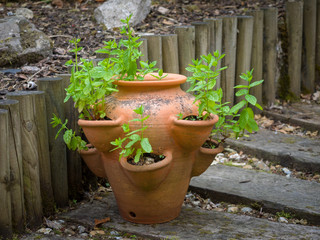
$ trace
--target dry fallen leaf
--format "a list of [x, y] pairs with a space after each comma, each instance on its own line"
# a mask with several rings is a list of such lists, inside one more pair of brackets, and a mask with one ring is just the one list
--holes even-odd
[[110, 217], [106, 217], [108, 218], [101, 219], [97, 219], [93, 220], [95, 221], [94, 227], [96, 227], [101, 224], [108, 222], [111, 220]]

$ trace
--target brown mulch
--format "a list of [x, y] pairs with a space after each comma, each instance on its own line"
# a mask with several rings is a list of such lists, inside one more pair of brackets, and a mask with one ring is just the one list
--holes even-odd
[[[29, 1], [21, 3], [12, 2], [0, 3], [0, 18], [13, 14], [17, 8], [22, 7], [31, 9], [34, 13], [34, 17], [31, 21], [38, 29], [42, 31], [50, 37], [54, 44], [53, 55], [36, 63], [25, 63], [25, 66], [35, 66], [39, 68], [33, 71], [24, 71], [16, 73], [5, 73], [0, 72], [0, 99], [5, 98], [5, 94], [9, 91], [21, 90], [26, 89], [28, 82], [32, 81], [36, 82], [38, 78], [52, 76], [61, 73], [67, 73], [67, 68], [63, 64], [73, 56], [69, 51], [71, 47], [68, 41], [74, 37], [81, 38], [80, 46], [84, 47], [79, 57], [88, 58], [95, 58], [94, 51], [102, 47], [105, 40], [112, 38], [119, 37], [119, 29], [108, 30], [103, 26], [98, 24], [94, 21], [93, 10], [103, 2], [90, 0], [84, 1], [77, 1], [71, 5], [68, 1], [54, 0], [52, 1]], [[179, 0], [175, 1], [171, 0], [154, 0], [149, 14], [144, 21], [134, 28], [136, 32], [151, 32], [159, 34], [174, 33], [174, 27], [178, 25], [186, 25], [192, 22], [202, 21], [205, 18], [216, 17], [222, 15], [243, 15], [249, 10], [267, 7], [279, 7], [279, 17], [283, 12], [285, 0], [273, 1], [275, 0], [264, 0], [260, 1], [248, 0], [244, 1], [236, 0], [229, 0], [225, 1], [219, 0]]]

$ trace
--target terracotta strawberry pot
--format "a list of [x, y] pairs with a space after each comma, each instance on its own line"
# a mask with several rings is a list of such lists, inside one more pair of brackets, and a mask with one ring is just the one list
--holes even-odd
[[[125, 219], [132, 222], [150, 224], [170, 221], [178, 216], [188, 188], [191, 177], [200, 174], [209, 167], [216, 154], [222, 151], [222, 147], [206, 153], [201, 147], [210, 134], [212, 128], [218, 120], [218, 116], [212, 116], [211, 120], [199, 121], [192, 121], [178, 120], [176, 115], [180, 113], [184, 116], [191, 115], [197, 115], [197, 108], [193, 103], [195, 97], [181, 90], [180, 85], [186, 81], [186, 77], [178, 74], [169, 74], [165, 79], [158, 80], [148, 74], [143, 81], [116, 81], [119, 91], [106, 98], [106, 115], [112, 119], [109, 124], [93, 121], [89, 124], [85, 121], [79, 119], [79, 124], [83, 129], [88, 139], [101, 153], [101, 162], [116, 198], [120, 214]], [[110, 152], [110, 142], [123, 135], [121, 125], [138, 116], [132, 110], [144, 104], [144, 115], [150, 116], [144, 123], [148, 126], [143, 136], [148, 137], [154, 152], [165, 156], [165, 160], [146, 166], [131, 165], [124, 158], [119, 161], [119, 151]], [[130, 122], [130, 129], [134, 130], [138, 128], [137, 122]], [[99, 134], [102, 140], [97, 137]]]

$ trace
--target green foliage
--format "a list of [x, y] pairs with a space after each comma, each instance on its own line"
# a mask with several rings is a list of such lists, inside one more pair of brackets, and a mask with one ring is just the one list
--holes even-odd
[[66, 126], [68, 122], [66, 119], [64, 123], [61, 122], [63, 121], [54, 114], [53, 115], [53, 116], [51, 124], [53, 128], [57, 127], [57, 126], [61, 125], [55, 137], [56, 140], [59, 135], [60, 135], [61, 131], [64, 131], [63, 139], [67, 146], [70, 150], [87, 150], [88, 148], [86, 147], [87, 143], [83, 140], [82, 140], [80, 136], [76, 136], [74, 131]]
[[[122, 125], [123, 130], [125, 134], [125, 138], [118, 138], [110, 143], [116, 147], [110, 151], [113, 151], [117, 149], [121, 149], [119, 157], [119, 162], [122, 157], [126, 157], [133, 156], [135, 163], [139, 162], [144, 153], [152, 153], [152, 147], [149, 142], [148, 138], [144, 138], [144, 132], [148, 127], [144, 125], [144, 121], [148, 119], [149, 115], [143, 117], [144, 110], [144, 106], [142, 104], [139, 108], [132, 110], [140, 117], [130, 120], [129, 122], [140, 122], [140, 128], [132, 131], [130, 129], [129, 123], [126, 123]], [[136, 148], [133, 146], [139, 146]], [[124, 143], [126, 145], [123, 147]]]
[[283, 217], [287, 219], [290, 219], [294, 217], [294, 214], [293, 214], [286, 212], [285, 212], [282, 210], [281, 212], [277, 212], [276, 214], [277, 218]]
[[217, 50], [213, 55], [209, 54], [206, 56], [202, 55], [200, 60], [192, 60], [193, 64], [186, 68], [186, 70], [194, 74], [187, 80], [191, 85], [187, 92], [193, 92], [195, 97], [195, 101], [198, 105], [198, 117], [200, 118], [207, 119], [210, 115], [210, 113], [216, 112], [217, 103], [222, 97], [222, 90], [218, 91], [214, 90], [216, 83], [217, 78], [222, 70], [226, 69], [226, 67], [221, 68], [217, 68], [219, 62], [224, 56], [224, 54], [221, 56]]
[[239, 90], [234, 94], [238, 97], [243, 96], [244, 99], [232, 107], [229, 106], [230, 102], [222, 102], [223, 92], [221, 88], [215, 89], [216, 82], [217, 78], [222, 70], [226, 69], [227, 67], [217, 68], [218, 62], [225, 56], [216, 51], [213, 56], [210, 54], [201, 56], [201, 60], [193, 60], [193, 65], [185, 69], [194, 74], [187, 81], [191, 83], [191, 87], [187, 91], [192, 92], [195, 97], [195, 102], [198, 106], [198, 118], [207, 119], [211, 114], [215, 114], [219, 116], [219, 120], [216, 124], [212, 132], [212, 135], [219, 135], [223, 138], [218, 140], [223, 143], [226, 138], [233, 137], [237, 138], [243, 136], [246, 130], [251, 133], [253, 131], [258, 131], [258, 126], [254, 118], [254, 114], [251, 106], [254, 106], [262, 110], [262, 107], [257, 102], [256, 97], [250, 94], [250, 89], [263, 83], [263, 80], [252, 82], [252, 76], [253, 70], [242, 73], [240, 77], [248, 83], [247, 85], [238, 85], [234, 87]]

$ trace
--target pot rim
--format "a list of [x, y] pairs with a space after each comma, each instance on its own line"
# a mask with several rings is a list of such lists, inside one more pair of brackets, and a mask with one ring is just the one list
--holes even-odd
[[192, 121], [190, 120], [186, 120], [178, 119], [178, 118], [175, 114], [173, 117], [173, 121], [174, 125], [179, 126], [186, 126], [184, 127], [191, 126], [209, 126], [213, 125], [218, 122], [219, 118], [218, 115], [216, 115], [210, 114], [211, 118], [212, 119], [206, 120], [196, 120]]
[[120, 161], [120, 163], [122, 166], [122, 167], [131, 172], [142, 172], [151, 171], [163, 168], [170, 164], [172, 161], [172, 152], [170, 151], [164, 151], [163, 153], [166, 157], [162, 160], [158, 162], [148, 165], [144, 165], [140, 166], [136, 165], [133, 165], [127, 162], [127, 157], [122, 157]]
[[128, 86], [126, 87], [134, 86], [172, 86], [179, 85], [186, 82], [187, 77], [183, 75], [179, 74], [167, 73], [163, 73], [163, 75], [169, 74], [163, 79], [159, 80], [151, 75], [151, 74], [155, 75], [157, 75], [157, 73], [146, 74], [144, 80], [126, 81], [122, 80], [118, 80], [114, 81], [114, 84], [120, 86]]
[[91, 120], [79, 119], [78, 121], [78, 125], [82, 127], [93, 127], [110, 126], [118, 126], [122, 125], [122, 122], [124, 117], [122, 115], [115, 120]]
[[[219, 153], [223, 151], [224, 149], [223, 144], [219, 144], [219, 146], [218, 147], [213, 149], [209, 148], [205, 148], [201, 146], [200, 148], [200, 152], [204, 153], [202, 154], [206, 154], [210, 155]], [[209, 138], [205, 141], [209, 140], [217, 144], [218, 142], [216, 140], [210, 139]]]

